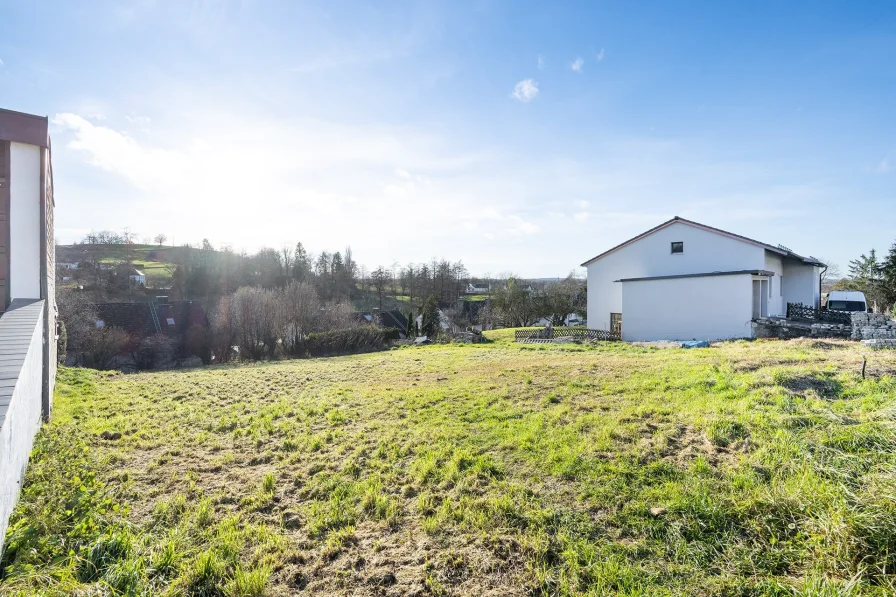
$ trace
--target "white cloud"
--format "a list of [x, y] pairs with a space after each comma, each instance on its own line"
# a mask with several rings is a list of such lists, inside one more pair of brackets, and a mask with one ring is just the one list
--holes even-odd
[[583, 222], [587, 221], [590, 216], [591, 215], [587, 212], [583, 211], [575, 214], [574, 219], [579, 222]]
[[0, 59], [0, 67], [4, 66], [4, 63], [2, 59]]
[[518, 216], [509, 216], [508, 220], [510, 224], [508, 231], [512, 233], [527, 235], [538, 234], [541, 230], [539, 225], [533, 222], [529, 222]]
[[516, 84], [512, 93], [512, 97], [520, 101], [525, 103], [529, 102], [535, 98], [539, 92], [538, 83], [530, 79], [525, 79]]
[[143, 131], [147, 131], [150, 123], [151, 123], [151, 118], [147, 116], [139, 115], [132, 112], [131, 114], [125, 116], [125, 119], [132, 124], [136, 126]]
[[890, 163], [889, 158], [883, 158], [880, 163], [876, 166], [875, 171], [882, 174], [890, 172], [893, 168], [893, 165]]
[[493, 239], [500, 235], [510, 236], [529, 235], [535, 234], [541, 231], [541, 227], [536, 223], [526, 220], [522, 216], [514, 214], [507, 215], [503, 214], [497, 209], [493, 207], [488, 207], [479, 211], [475, 219], [466, 223], [467, 229], [474, 230], [478, 228], [480, 221], [488, 222], [487, 226], [482, 226], [489, 231], [484, 233], [486, 238]]
[[578, 56], [570, 65], [571, 70], [577, 72], [581, 72], [584, 64], [584, 60]]
[[410, 179], [411, 178], [411, 174], [406, 170], [400, 168], [395, 170], [395, 174], [400, 178], [406, 179]]
[[602, 48], [596, 55], [596, 60], [599, 62], [603, 60], [605, 56], [605, 50]]
[[545, 57], [544, 56], [539, 54], [537, 57], [537, 67], [539, 70], [543, 70], [546, 66], [547, 62]]

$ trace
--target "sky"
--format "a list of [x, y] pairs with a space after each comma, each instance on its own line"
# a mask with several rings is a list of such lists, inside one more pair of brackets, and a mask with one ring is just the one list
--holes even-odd
[[504, 2], [451, 0], [446, 2], [136, 1], [25, 2], [0, 0], [0, 107], [50, 116], [58, 240], [77, 242], [90, 230], [129, 230], [142, 239], [165, 233], [171, 245], [202, 241], [246, 251], [303, 243], [310, 252], [351, 248], [357, 260], [371, 268], [438, 257], [463, 261], [475, 275], [564, 276], [591, 257], [676, 215], [831, 261], [845, 270], [849, 260], [874, 247], [882, 254], [896, 239], [896, 4], [889, 2]]

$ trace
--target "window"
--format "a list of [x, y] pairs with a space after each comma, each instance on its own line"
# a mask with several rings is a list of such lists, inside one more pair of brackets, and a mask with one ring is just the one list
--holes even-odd
[[104, 327], [104, 320], [99, 319], [101, 320], [96, 320], [96, 328], [100, 328]]
[[863, 312], [866, 310], [866, 304], [861, 301], [842, 301], [835, 300], [827, 302], [827, 310], [838, 311]]
[[167, 324], [171, 326], [175, 325], [175, 321], [174, 319], [169, 317], [168, 319], [167, 317]]
[[672, 242], [671, 245], [671, 253], [674, 254], [678, 254], [683, 253], [683, 242]]

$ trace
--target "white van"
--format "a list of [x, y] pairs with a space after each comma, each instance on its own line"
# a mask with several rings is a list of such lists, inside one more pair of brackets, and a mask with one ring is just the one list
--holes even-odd
[[831, 291], [828, 296], [826, 306], [826, 310], [837, 311], [863, 312], [868, 311], [866, 299], [864, 293], [857, 291]]

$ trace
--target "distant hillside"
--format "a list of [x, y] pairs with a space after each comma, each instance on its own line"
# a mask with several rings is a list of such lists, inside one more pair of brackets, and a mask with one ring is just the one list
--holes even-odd
[[191, 253], [200, 251], [192, 247], [181, 247], [140, 244], [98, 244], [56, 245], [56, 263], [70, 263], [95, 262], [107, 264], [132, 263], [157, 283], [166, 284], [170, 279], [177, 263], [191, 260]]

